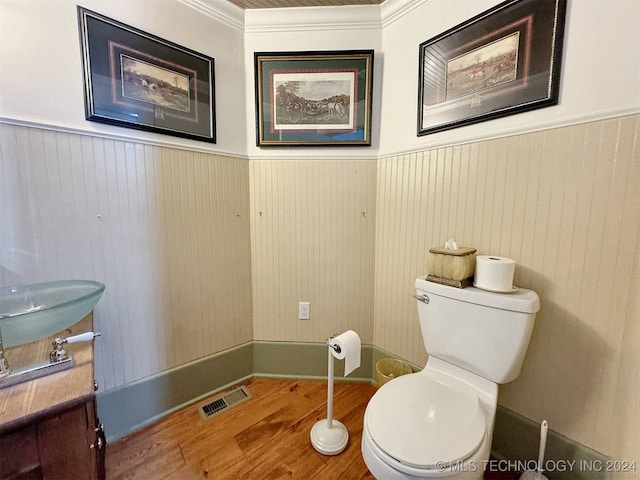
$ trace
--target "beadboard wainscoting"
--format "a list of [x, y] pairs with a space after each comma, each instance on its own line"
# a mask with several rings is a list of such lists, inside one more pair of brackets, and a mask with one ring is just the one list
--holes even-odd
[[619, 461], [640, 461], [640, 370], [640, 266], [640, 114], [521, 135], [380, 159], [378, 166], [373, 344], [421, 366], [426, 359], [412, 294], [414, 279], [425, 272], [428, 249], [454, 237], [459, 245], [475, 247], [479, 253], [506, 256], [517, 261], [514, 285], [534, 289], [541, 297], [541, 306], [521, 376], [515, 382], [500, 387], [499, 404], [539, 423], [545, 417], [553, 429]]
[[95, 311], [95, 328], [104, 334], [96, 340], [95, 374], [102, 389], [108, 390], [252, 340], [251, 272], [249, 224], [249, 167], [245, 159], [30, 127], [0, 124], [0, 281], [2, 285], [77, 278], [95, 280], [106, 284], [106, 290]]
[[[323, 341], [330, 335], [352, 329], [359, 334], [363, 343], [371, 343], [373, 322], [374, 244], [375, 224], [376, 160], [348, 159], [324, 160], [302, 158], [298, 160], [250, 160], [252, 262], [253, 272], [254, 340]], [[298, 305], [300, 301], [310, 302], [310, 321], [298, 320]]]

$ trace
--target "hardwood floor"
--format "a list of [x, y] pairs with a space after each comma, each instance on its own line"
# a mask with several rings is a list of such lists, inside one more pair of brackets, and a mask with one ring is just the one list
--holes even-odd
[[[107, 479], [181, 480], [200, 479], [248, 479], [253, 480], [291, 478], [310, 480], [329, 480], [334, 479], [353, 480], [374, 478], [368, 471], [361, 456], [360, 447], [364, 409], [376, 389], [370, 384], [336, 382], [334, 389], [334, 417], [344, 423], [350, 434], [349, 442], [344, 452], [336, 456], [324, 456], [315, 451], [309, 440], [310, 429], [316, 421], [326, 418], [327, 385], [325, 381], [290, 380], [254, 378], [245, 384], [251, 394], [252, 398], [208, 420], [203, 420], [197, 410], [198, 406], [209, 402], [208, 398], [175, 413], [144, 429], [107, 446], [106, 461]], [[484, 478], [510, 479], [518, 476], [492, 476]]]
[[252, 398], [206, 421], [202, 419], [196, 408], [206, 400], [175, 413], [155, 424], [109, 445], [107, 449], [107, 479], [265, 479], [286, 478], [323, 479], [372, 479], [360, 455], [360, 444], [363, 415], [366, 404], [375, 391], [375, 387], [368, 384], [336, 382], [334, 389], [334, 417], [344, 423], [351, 435], [345, 452], [336, 456], [324, 456], [315, 451], [309, 441], [309, 432], [315, 422], [326, 417], [327, 383], [322, 381], [303, 381], [255, 378], [246, 383]]

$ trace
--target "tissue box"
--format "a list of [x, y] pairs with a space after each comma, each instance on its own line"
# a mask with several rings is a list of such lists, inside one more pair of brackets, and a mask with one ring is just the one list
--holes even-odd
[[475, 257], [476, 249], [467, 247], [459, 247], [457, 250], [447, 249], [443, 247], [434, 247], [429, 250], [429, 255], [427, 260], [428, 280], [453, 286], [460, 288], [464, 288], [472, 284], [472, 280], [475, 272]]

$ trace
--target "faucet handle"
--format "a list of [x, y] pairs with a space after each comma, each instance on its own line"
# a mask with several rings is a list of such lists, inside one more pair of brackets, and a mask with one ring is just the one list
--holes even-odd
[[68, 337], [62, 341], [65, 343], [75, 343], [87, 341], [91, 341], [94, 338], [98, 336], [102, 336], [100, 332], [87, 332], [85, 333], [69, 337]]
[[94, 340], [92, 339], [98, 336], [102, 336], [100, 332], [87, 332], [85, 333], [65, 338], [55, 338], [52, 343], [54, 349], [49, 353], [50, 363], [59, 363], [67, 360], [70, 358], [67, 351], [62, 347], [66, 343], [75, 343]]

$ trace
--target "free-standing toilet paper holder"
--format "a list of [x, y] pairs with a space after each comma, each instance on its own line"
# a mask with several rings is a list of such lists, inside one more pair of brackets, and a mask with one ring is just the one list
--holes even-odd
[[334, 376], [334, 357], [332, 352], [341, 353], [341, 349], [339, 345], [332, 345], [331, 340], [338, 335], [333, 333], [325, 342], [328, 346], [328, 381], [327, 404], [327, 418], [316, 422], [312, 428], [310, 434], [311, 442], [314, 448], [320, 453], [326, 455], [336, 455], [342, 452], [345, 448], [348, 442], [349, 434], [344, 424], [337, 420], [333, 419], [333, 398]]

